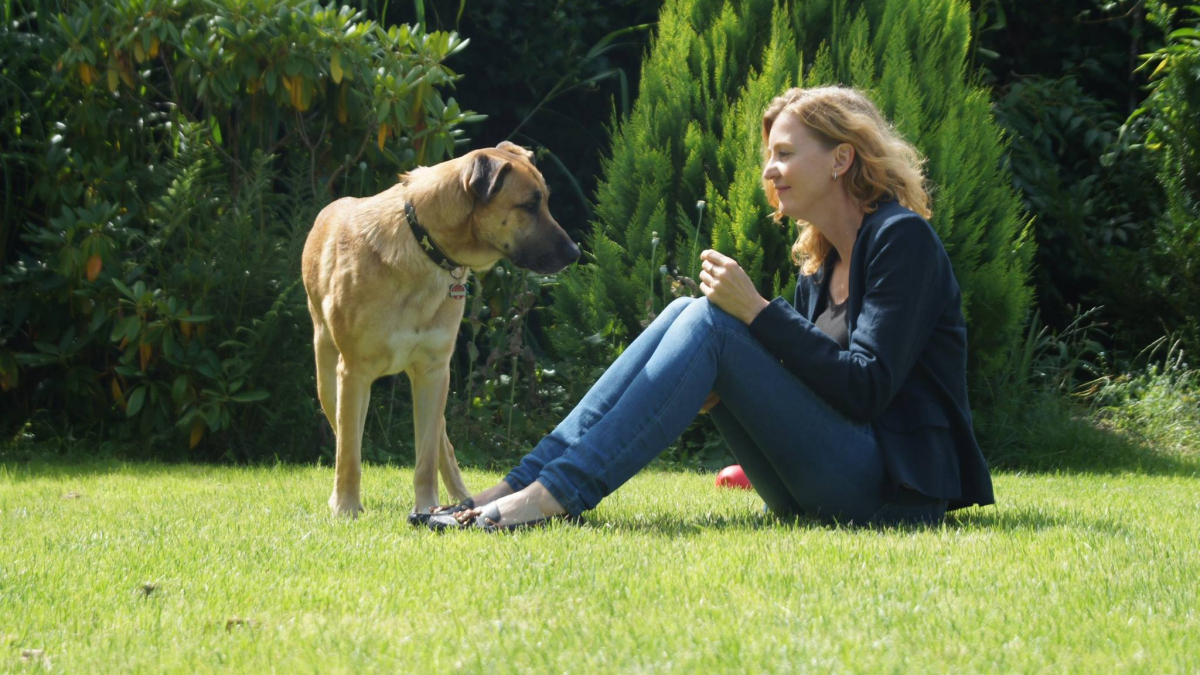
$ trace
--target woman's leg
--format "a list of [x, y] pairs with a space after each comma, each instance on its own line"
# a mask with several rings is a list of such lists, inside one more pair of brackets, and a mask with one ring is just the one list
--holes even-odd
[[853, 422], [836, 411], [775, 361], [782, 374], [771, 377], [772, 386], [763, 386], [733, 373], [722, 373], [714, 387], [721, 397], [721, 404], [712, 410], [719, 429], [752, 483], [772, 511], [782, 515], [804, 514], [832, 521], [885, 525], [938, 522], [944, 517], [946, 502], [905, 490], [897, 496], [885, 469], [883, 458], [870, 426]]
[[[849, 422], [792, 375], [750, 335], [746, 325], [704, 300], [693, 301], [670, 323], [650, 357], [613, 405], [558, 456], [545, 464], [536, 480], [566, 512], [576, 515], [593, 507], [675, 441], [697, 413], [707, 393], [715, 388], [731, 415], [739, 421], [767, 461], [751, 471], [764, 488], [779, 493], [780, 483], [804, 513], [829, 518], [867, 523], [886, 505], [885, 497], [889, 492], [883, 462], [871, 426]], [[781, 493], [776, 500], [782, 507], [788, 503]], [[780, 480], [769, 479], [767, 466]]]
[[793, 516], [802, 514], [803, 510], [755, 440], [726, 405], [717, 404], [709, 413], [735, 459], [742, 468], [756, 491], [772, 512], [782, 516]]
[[[766, 391], [777, 391], [780, 399], [792, 398], [781, 387], [798, 382], [752, 337], [744, 324], [703, 299], [692, 302], [668, 328], [655, 351], [616, 405], [590, 428], [558, 458], [545, 465], [537, 480], [573, 515], [595, 507], [599, 501], [648, 463], [680, 435], [694, 418], [708, 391], [715, 389], [725, 398], [717, 385], [722, 374], [745, 380], [748, 385]], [[787, 424], [806, 413], [801, 402], [768, 423], [772, 425]], [[766, 472], [753, 470], [760, 484], [771, 490]], [[777, 504], [784, 505], [787, 501], [782, 491], [774, 490]], [[864, 436], [874, 443], [868, 428]]]
[[[680, 298], [669, 304], [604, 373], [583, 398], [554, 430], [540, 441], [503, 480], [502, 484], [482, 493], [485, 498], [491, 493], [501, 496], [505, 486], [510, 486], [512, 490], [521, 490], [533, 482], [547, 463], [557, 458], [571, 445], [577, 442], [588, 429], [605, 415], [621, 397], [652, 355], [670, 326], [689, 304], [696, 300], [692, 298]], [[476, 498], [478, 504], [487, 503]]]

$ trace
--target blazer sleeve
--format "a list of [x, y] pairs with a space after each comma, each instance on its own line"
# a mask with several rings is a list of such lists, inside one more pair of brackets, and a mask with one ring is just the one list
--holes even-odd
[[749, 324], [750, 331], [786, 368], [840, 412], [857, 421], [872, 422], [886, 409], [915, 364], [955, 287], [944, 250], [931, 227], [916, 215], [885, 222], [879, 228], [864, 256], [865, 276], [862, 305], [846, 351], [782, 298], [776, 298]]

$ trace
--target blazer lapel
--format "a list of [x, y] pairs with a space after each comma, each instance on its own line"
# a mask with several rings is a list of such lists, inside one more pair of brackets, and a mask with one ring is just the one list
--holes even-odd
[[891, 200], [879, 204], [876, 211], [864, 217], [863, 223], [860, 227], [852, 253], [847, 310], [848, 322], [848, 331], [852, 335], [856, 327], [866, 289], [865, 259], [879, 224], [900, 208], [897, 201]]
[[849, 282], [849, 289], [847, 302], [848, 334], [852, 336], [857, 325], [857, 320], [860, 313], [865, 292], [865, 251], [868, 247], [868, 242], [862, 240], [873, 233], [868, 230], [868, 217], [860, 227], [851, 258], [851, 266]]
[[807, 314], [806, 318], [811, 322], [815, 323], [818, 309], [818, 303], [823, 291], [826, 287], [828, 278], [828, 266], [824, 265], [821, 270], [809, 278], [809, 283], [806, 284], [808, 293], [806, 306]]

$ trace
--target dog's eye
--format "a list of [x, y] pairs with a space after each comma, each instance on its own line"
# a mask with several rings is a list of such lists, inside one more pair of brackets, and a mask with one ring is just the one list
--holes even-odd
[[519, 207], [531, 213], [536, 213], [539, 206], [539, 202], [534, 201], [522, 205]]

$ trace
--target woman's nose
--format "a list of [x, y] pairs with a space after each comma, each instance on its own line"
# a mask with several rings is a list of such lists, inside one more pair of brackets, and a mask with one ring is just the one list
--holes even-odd
[[769, 180], [779, 174], [778, 170], [774, 163], [769, 160], [765, 165], [762, 172], [762, 180]]

